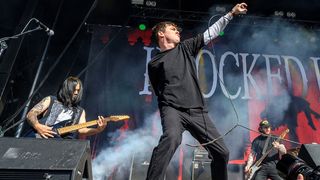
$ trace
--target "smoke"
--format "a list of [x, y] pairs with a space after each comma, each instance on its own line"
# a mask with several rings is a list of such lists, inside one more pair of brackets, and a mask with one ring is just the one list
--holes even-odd
[[[158, 112], [156, 112], [145, 119], [146, 124], [145, 126], [133, 131], [126, 131], [123, 140], [117, 141], [115, 146], [111, 147], [108, 147], [100, 152], [98, 156], [94, 159], [92, 164], [93, 174], [95, 180], [100, 180], [105, 179], [109, 177], [116, 177], [116, 179], [126, 179], [130, 172], [133, 161], [141, 163], [147, 163], [143, 165], [148, 165], [151, 157], [152, 150], [157, 144], [160, 136], [162, 132], [161, 130], [160, 119]], [[182, 142], [180, 146], [176, 151], [172, 159], [168, 168], [171, 170], [177, 169], [175, 168], [179, 166], [179, 158], [180, 148], [184, 148], [183, 149], [184, 157], [184, 163], [191, 163], [192, 155], [194, 148], [189, 147], [184, 144], [199, 144], [187, 131], [183, 134]], [[114, 134], [116, 136], [115, 134], [119, 134], [119, 132], [115, 132]], [[189, 172], [189, 169], [184, 170]]]
[[[248, 120], [247, 108], [246, 101], [239, 101], [227, 99], [223, 94], [214, 97], [210, 100], [209, 107], [209, 112], [212, 119], [218, 130], [221, 135], [226, 133], [226, 132], [237, 124], [246, 125]], [[230, 159], [237, 159], [242, 156], [242, 153], [244, 149], [245, 139], [247, 131], [239, 127], [232, 131], [223, 138], [228, 148], [232, 150], [230, 154]]]
[[[224, 36], [219, 37], [215, 45], [217, 62], [224, 52], [229, 51], [236, 53], [249, 53], [248, 62], [252, 59], [252, 53], [259, 54], [279, 55], [281, 63], [273, 62], [272, 68], [279, 68], [283, 74], [284, 61], [281, 56], [285, 55], [290, 56], [295, 56], [305, 65], [311, 56], [317, 57], [317, 53], [319, 49], [317, 45], [319, 39], [316, 33], [297, 23], [277, 18], [267, 18], [251, 17], [247, 14], [242, 17], [235, 17], [226, 28]], [[108, 147], [102, 151], [93, 161], [93, 169], [94, 179], [103, 179], [112, 175], [111, 173], [121, 174], [121, 172], [130, 170], [133, 155], [138, 154], [144, 154], [149, 160], [152, 149], [157, 143], [160, 133], [156, 135], [152, 134], [153, 125], [151, 123], [158, 119], [157, 128], [161, 129], [158, 116], [155, 112], [143, 121], [149, 123], [139, 129], [133, 131], [125, 132], [125, 138], [112, 147]], [[244, 125], [248, 125], [248, 112], [258, 110], [248, 108], [248, 102], [252, 99], [243, 99], [244, 94], [243, 79], [241, 68], [241, 58], [239, 57], [240, 63], [240, 67], [231, 67], [228, 69], [224, 69], [224, 79], [226, 88], [232, 94], [236, 93], [238, 87], [241, 87], [241, 92], [237, 99], [231, 100], [219, 91], [218, 86], [213, 96], [208, 99], [209, 111], [214, 123], [222, 134], [238, 123]], [[121, 100], [119, 104], [131, 107], [133, 103], [140, 102], [134, 98], [137, 93], [136, 82], [143, 82], [142, 76], [145, 71], [144, 59], [145, 53], [142, 49], [143, 53], [139, 57], [121, 53], [121, 58], [117, 56], [113, 59], [121, 59], [123, 57], [131, 57], [132, 59], [125, 61], [114, 61], [110, 69], [115, 71], [124, 67], [130, 67], [113, 75], [114, 80], [110, 81], [110, 85], [116, 85], [120, 82], [125, 85], [113, 90], [108, 94], [116, 94], [115, 99], [108, 97], [110, 102], [115, 102]], [[224, 138], [227, 145], [231, 151], [230, 159], [239, 158], [244, 149], [244, 143], [248, 138], [248, 131], [241, 128], [237, 128]], [[266, 63], [264, 57], [260, 55], [252, 72], [253, 79], [257, 82], [263, 98], [253, 100], [261, 100], [267, 102], [269, 97], [266, 94], [268, 89], [266, 77]], [[277, 108], [273, 111], [277, 117], [282, 118], [290, 103], [290, 96], [285, 87], [281, 86], [277, 87], [273, 85], [272, 95], [280, 95], [270, 104]], [[194, 139], [189, 135], [184, 135], [182, 144], [188, 143], [195, 144]], [[281, 74], [281, 80], [273, 78], [279, 85], [288, 81], [286, 76]], [[199, 27], [198, 32], [203, 32], [208, 25], [204, 23], [203, 27]], [[231, 64], [234, 66], [234, 61], [226, 61], [226, 67]], [[177, 163], [178, 159], [175, 155], [171, 162]], [[252, 88], [252, 84], [249, 83], [250, 93], [254, 92]], [[136, 60], [141, 60], [139, 69]], [[306, 72], [308, 72], [308, 66], [304, 66]], [[123, 72], [127, 72], [126, 76], [122, 76]], [[192, 148], [187, 148], [187, 151], [192, 151]], [[250, 67], [250, 61], [246, 64]], [[231, 71], [237, 68], [237, 72]], [[134, 89], [134, 91], [128, 91], [128, 89]], [[123, 45], [119, 42], [119, 47]], [[124, 108], [119, 105], [119, 109]], [[272, 111], [269, 107], [268, 112]], [[141, 76], [135, 76], [139, 73]], [[282, 94], [274, 94], [280, 92]], [[233, 51], [235, 48], [237, 52]]]
[[[314, 34], [303, 27], [283, 20], [276, 19], [260, 20], [262, 19], [236, 17], [225, 29], [225, 36], [218, 38], [221, 40], [215, 43], [215, 48], [217, 60], [216, 64], [219, 64], [219, 59], [225, 51], [231, 51], [235, 53], [249, 53], [249, 57], [247, 60], [247, 66], [251, 65], [252, 53], [261, 54], [258, 59], [251, 74], [258, 85], [258, 90], [262, 97], [255, 96], [255, 90], [249, 82], [249, 96], [255, 100], [266, 103], [264, 109], [259, 110], [260, 107], [249, 107], [247, 102], [252, 99], [242, 99], [245, 95], [244, 84], [244, 78], [242, 74], [242, 64], [238, 67], [233, 66], [235, 63], [233, 59], [225, 60], [224, 74], [223, 77], [225, 86], [230, 94], [235, 95], [239, 87], [240, 93], [237, 99], [230, 100], [228, 96], [221, 93], [218, 88], [214, 95], [209, 100], [209, 109], [214, 122], [222, 135], [238, 123], [247, 127], [249, 119], [248, 115], [250, 111], [259, 111], [263, 117], [263, 111], [267, 111], [268, 115], [278, 117], [273, 119], [281, 120], [286, 112], [291, 101], [289, 93], [287, 91], [287, 87], [283, 86], [288, 80], [284, 74], [284, 62], [281, 55], [296, 56], [302, 63], [318, 49], [309, 43]], [[242, 156], [241, 152], [243, 152], [245, 143], [247, 143], [248, 135], [248, 131], [238, 127], [229, 134], [224, 137], [227, 147], [232, 148], [230, 159], [238, 158]], [[266, 70], [266, 62], [262, 54], [278, 55], [280, 58], [280, 63], [271, 61], [271, 70], [273, 74], [279, 69], [281, 79], [272, 78], [272, 86], [268, 85]], [[221, 85], [219, 78], [217, 83]], [[277, 125], [278, 122], [271, 122]], [[241, 58], [239, 55], [239, 61], [241, 62]], [[309, 67], [303, 66], [307, 69]]]
[[[155, 145], [156, 145], [160, 135], [154, 135], [151, 131], [155, 128], [161, 129], [157, 112], [145, 119], [146, 124], [145, 126], [133, 131], [126, 131], [123, 139], [119, 141], [112, 147], [108, 147], [100, 152], [98, 156], [94, 159], [92, 164], [93, 168], [93, 173], [94, 179], [98, 180], [105, 179], [109, 177], [115, 173], [119, 176], [126, 176], [123, 172], [127, 172], [131, 168], [131, 164], [132, 160], [134, 154], [144, 154], [146, 159], [150, 159], [150, 152]], [[115, 132], [114, 134], [119, 134], [119, 132]]]
[[232, 28], [228, 36], [232, 42], [237, 42], [241, 41], [241, 43], [235, 43], [240, 49], [244, 49], [249, 50], [246, 52], [254, 52], [262, 54], [292, 55], [300, 57], [308, 57], [319, 48], [316, 46], [318, 39], [316, 31], [309, 29], [303, 23], [299, 24], [296, 22], [278, 18], [273, 17], [267, 18], [261, 18], [253, 16], [243, 17], [239, 17], [235, 19], [236, 29], [234, 26], [226, 28]]

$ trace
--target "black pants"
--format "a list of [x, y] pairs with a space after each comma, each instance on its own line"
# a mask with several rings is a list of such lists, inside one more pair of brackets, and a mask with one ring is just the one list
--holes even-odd
[[[205, 143], [212, 140], [216, 138], [220, 135], [216, 128], [213, 124], [207, 113], [201, 109], [176, 109], [169, 106], [163, 106], [159, 107], [160, 111], [163, 134], [160, 139], [158, 146], [154, 148], [149, 167], [146, 180], [163, 180], [165, 175], [166, 170], [169, 163], [177, 148], [181, 144], [182, 138], [182, 133], [187, 129], [195, 139], [196, 138], [200, 143]], [[208, 150], [210, 156], [215, 160], [211, 162], [211, 169], [212, 179], [217, 180], [227, 180], [227, 165], [229, 157], [229, 151], [221, 138], [215, 142], [204, 147]]]
[[276, 167], [276, 163], [274, 162], [270, 162], [266, 164], [262, 164], [260, 169], [257, 171], [255, 177], [254, 175], [254, 180], [267, 180], [267, 178], [269, 178], [273, 180], [281, 180], [283, 179], [279, 176], [278, 171]]

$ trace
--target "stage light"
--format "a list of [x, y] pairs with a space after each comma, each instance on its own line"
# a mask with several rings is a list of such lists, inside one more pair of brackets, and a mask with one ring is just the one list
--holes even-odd
[[144, 0], [131, 0], [131, 4], [134, 5], [144, 5]]
[[145, 25], [147, 24], [141, 23], [138, 25], [139, 30], [144, 31], [145, 31], [147, 26]]
[[222, 6], [216, 6], [215, 8], [216, 12], [221, 13], [225, 13], [226, 11], [226, 7]]
[[295, 18], [296, 17], [296, 13], [294, 12], [288, 12], [286, 13], [287, 17], [291, 18]]
[[281, 17], [284, 16], [284, 12], [282, 11], [274, 11], [274, 15], [277, 16]]
[[156, 7], [157, 4], [156, 1], [152, 1], [148, 0], [147, 2], [146, 0], [146, 6], [152, 7]]

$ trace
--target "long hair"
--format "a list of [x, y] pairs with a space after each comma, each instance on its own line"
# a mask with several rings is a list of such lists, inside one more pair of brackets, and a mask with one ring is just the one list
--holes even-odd
[[[70, 76], [70, 77], [67, 78], [60, 87], [57, 94], [57, 99], [64, 105], [70, 107], [74, 107], [78, 106], [82, 98], [83, 91], [82, 84], [81, 80], [79, 78]], [[72, 96], [75, 89], [78, 84], [80, 85], [80, 89], [78, 94], [76, 98], [73, 99]]]

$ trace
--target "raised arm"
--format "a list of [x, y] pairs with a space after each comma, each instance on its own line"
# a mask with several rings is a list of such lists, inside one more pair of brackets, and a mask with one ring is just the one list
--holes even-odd
[[247, 4], [245, 3], [241, 3], [236, 5], [232, 8], [232, 11], [231, 11], [224, 16], [222, 17], [212, 25], [209, 28], [209, 29], [204, 32], [204, 43], [207, 45], [210, 41], [218, 36], [221, 31], [223, 31], [227, 24], [232, 20], [233, 16], [240, 14], [245, 14], [247, 11]]
[[48, 96], [43, 99], [30, 110], [27, 115], [27, 120], [30, 125], [35, 129], [40, 136], [44, 138], [53, 137], [53, 134], [56, 134], [52, 131], [52, 127], [49, 127], [40, 123], [39, 122], [38, 117], [39, 115], [43, 115], [47, 110], [50, 104], [51, 98]]

